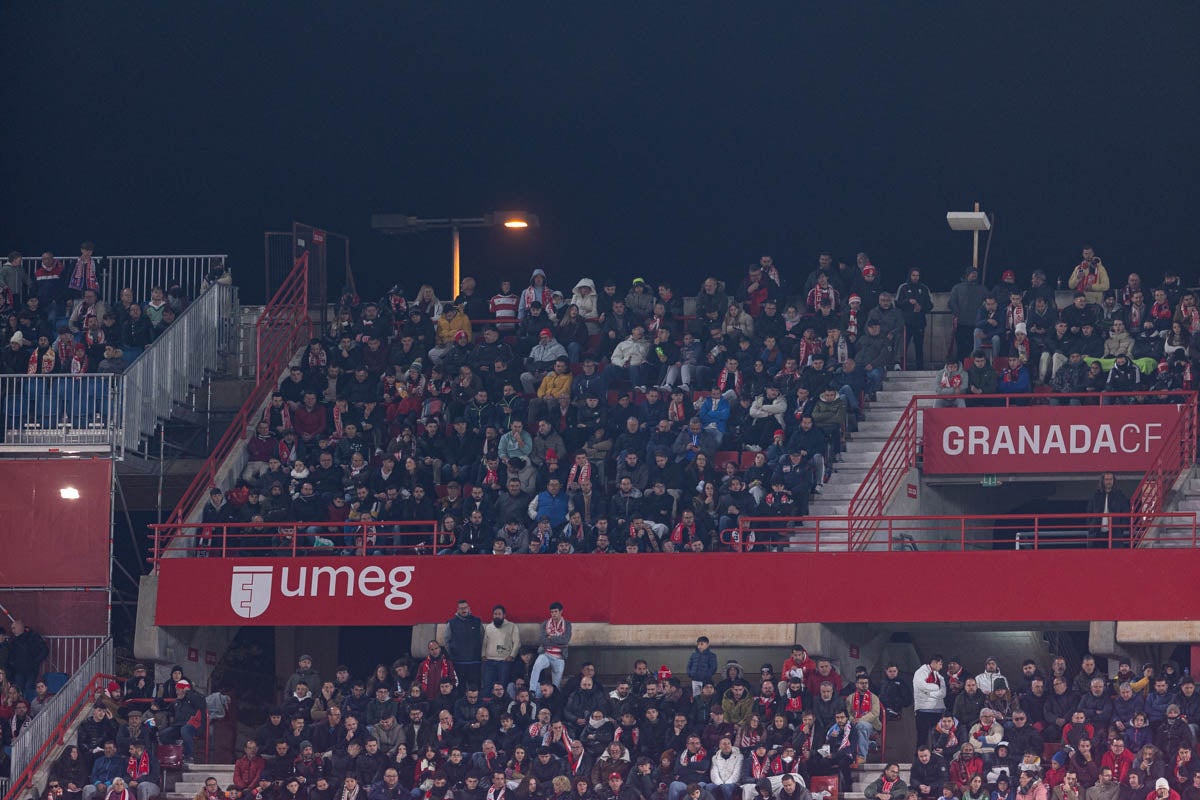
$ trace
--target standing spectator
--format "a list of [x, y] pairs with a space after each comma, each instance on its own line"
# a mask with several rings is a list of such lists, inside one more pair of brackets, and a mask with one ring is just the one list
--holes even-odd
[[541, 681], [541, 676], [545, 669], [550, 668], [552, 676], [551, 682], [557, 688], [561, 683], [568, 647], [572, 634], [572, 624], [563, 617], [563, 605], [556, 601], [550, 605], [550, 617], [540, 625], [538, 655], [533, 665], [530, 676], [530, 685], [538, 685]]
[[925, 365], [924, 340], [928, 314], [932, 306], [932, 296], [929, 287], [920, 281], [921, 274], [919, 269], [911, 269], [909, 275], [909, 280], [898, 288], [896, 294], [896, 304], [904, 318], [904, 340], [900, 349], [901, 358], [905, 355], [910, 341], [914, 349], [914, 357], [913, 369], [923, 370]]
[[710, 642], [707, 636], [702, 636], [697, 639], [695, 650], [690, 654], [686, 670], [688, 676], [692, 681], [692, 690], [693, 696], [698, 695], [704, 683], [711, 680], [717, 669], [718, 665], [716, 654], [710, 648]]
[[484, 690], [489, 690], [497, 682], [507, 687], [512, 665], [521, 646], [519, 629], [517, 625], [506, 620], [506, 609], [501, 604], [493, 607], [493, 619], [492, 624], [483, 628], [482, 635], [482, 655], [483, 663], [482, 686]]
[[38, 633], [24, 624], [23, 620], [17, 619], [11, 623], [11, 637], [4, 637], [4, 641], [8, 646], [8, 668], [11, 681], [26, 698], [32, 696], [43, 661], [49, 656], [49, 647]]
[[953, 314], [955, 322], [955, 357], [961, 361], [973, 350], [973, 345], [976, 316], [988, 292], [980, 283], [978, 270], [970, 267], [965, 274], [963, 280], [951, 289], [949, 300], [949, 309]]
[[312, 656], [308, 654], [302, 654], [297, 660], [298, 668], [289, 679], [285, 688], [285, 698], [293, 693], [299, 683], [304, 683], [309, 687], [321, 687], [320, 674], [314, 669]]
[[482, 622], [478, 616], [472, 614], [469, 603], [465, 600], [458, 600], [456, 613], [447, 623], [444, 638], [448, 657], [454, 664], [459, 677], [469, 687], [479, 687], [481, 659], [483, 644]]
[[934, 654], [928, 662], [916, 670], [913, 677], [913, 689], [916, 718], [916, 740], [920, 745], [928, 741], [930, 731], [939, 721], [946, 708], [945, 703], [947, 691], [945, 679], [940, 672], [944, 663], [942, 656]]
[[1067, 283], [1070, 289], [1083, 292], [1087, 299], [1087, 303], [1098, 305], [1103, 302], [1104, 293], [1110, 289], [1110, 283], [1108, 273], [1100, 258], [1096, 256], [1092, 247], [1087, 246], [1082, 249], [1082, 260], [1073, 270]]
[[[23, 265], [23, 255], [18, 251], [11, 251], [8, 256], [7, 263], [0, 266], [0, 309], [17, 307], [25, 293], [31, 286], [31, 281]], [[61, 274], [61, 262], [57, 262]], [[51, 263], [56, 262], [51, 255]]]

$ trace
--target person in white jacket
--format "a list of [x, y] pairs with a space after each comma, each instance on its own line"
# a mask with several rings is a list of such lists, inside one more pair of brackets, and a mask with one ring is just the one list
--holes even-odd
[[946, 707], [947, 686], [944, 676], [940, 675], [944, 664], [944, 658], [939, 654], [932, 655], [928, 662], [915, 671], [913, 680], [916, 738], [918, 745], [927, 743], [930, 731], [937, 723]]
[[733, 747], [730, 737], [726, 736], [720, 739], [718, 752], [713, 755], [710, 776], [711, 782], [708, 787], [712, 790], [719, 800], [736, 800], [737, 795], [742, 791], [740, 783], [743, 772], [743, 755], [741, 751]]
[[778, 429], [784, 428], [784, 417], [787, 411], [787, 400], [776, 385], [768, 384], [765, 388], [764, 393], [755, 398], [749, 410], [749, 415], [752, 421], [748, 445], [749, 449], [764, 449], [773, 443], [773, 434]]
[[597, 296], [593, 280], [589, 278], [581, 278], [573, 288], [571, 303], [577, 306], [580, 315], [587, 324], [589, 334], [599, 334], [599, 313], [597, 305]]
[[649, 350], [649, 344], [644, 337], [644, 328], [638, 324], [631, 331], [630, 336], [618, 344], [612, 354], [610, 361], [616, 377], [627, 377], [632, 385], [643, 391], [645, 387], [642, 373], [647, 372], [645, 367]]
[[977, 675], [975, 679], [979, 690], [986, 695], [990, 695], [993, 691], [995, 679], [1003, 677], [995, 658], [990, 657], [985, 660], [985, 667], [984, 671]]

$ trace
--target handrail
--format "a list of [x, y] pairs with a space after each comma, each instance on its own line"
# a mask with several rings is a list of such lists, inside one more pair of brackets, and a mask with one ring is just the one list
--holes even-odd
[[1164, 507], [1167, 497], [1181, 474], [1193, 467], [1196, 457], [1197, 399], [1193, 397], [1170, 431], [1163, 438], [1164, 443], [1150, 468], [1136, 488], [1131, 498], [1131, 509], [1135, 514], [1131, 534], [1135, 547], [1143, 541], [1150, 529], [1150, 522]]
[[[85, 661], [67, 683], [51, 700], [49, 704], [14, 741], [11, 762], [11, 774], [15, 775], [4, 800], [10, 800], [19, 797], [24, 789], [32, 787], [33, 778], [49, 753], [57, 746], [61, 746], [73, 722], [86, 703], [92, 702], [98, 689], [102, 689], [109, 680], [115, 680], [113, 651], [111, 638], [107, 640]], [[58, 720], [51, 729], [50, 720]], [[41, 740], [37, 745], [29, 743]]]
[[283, 369], [293, 356], [300, 342], [307, 340], [311, 324], [307, 311], [308, 258], [306, 253], [297, 259], [293, 270], [285, 281], [288, 287], [299, 283], [301, 303], [299, 312], [291, 292], [283, 286], [263, 309], [256, 324], [259, 358], [256, 385], [183, 494], [168, 519], [171, 524], [182, 524], [188, 515], [203, 499], [208, 489], [214, 485], [218, 471], [240, 441], [248, 435], [251, 419], [276, 386]]
[[[153, 563], [156, 570], [166, 552], [166, 544], [192, 535], [194, 542], [189, 546], [171, 548], [171, 557], [256, 558], [294, 557], [319, 554], [354, 556], [408, 554], [434, 554], [454, 547], [457, 539], [452, 532], [442, 531], [436, 520], [422, 521], [365, 520], [332, 522], [292, 521], [282, 522], [233, 522], [214, 524], [152, 524], [152, 555], [147, 560]], [[274, 537], [283, 535], [287, 543], [275, 544]], [[328, 544], [318, 544], [313, 541], [315, 536], [328, 540]]]
[[[871, 540], [878, 525], [870, 520], [882, 515], [907, 470], [916, 465], [918, 452], [919, 414], [922, 402], [962, 398], [970, 408], [973, 401], [1003, 402], [1003, 408], [1027, 407], [1054, 399], [1066, 400], [1077, 399], [1100, 403], [1105, 399], [1186, 398], [1190, 410], [1180, 417], [1191, 419], [1179, 447], [1188, 454], [1189, 465], [1194, 462], [1196, 434], [1196, 393], [1192, 391], [1147, 391], [1143, 392], [1099, 392], [1037, 394], [1033, 393], [964, 395], [950, 397], [934, 394], [916, 394], [911, 397], [900, 418], [848, 505], [847, 513], [851, 526], [851, 549], [862, 549]], [[1146, 510], [1151, 514], [1161, 508], [1161, 498]], [[1172, 486], [1181, 468], [1171, 478]], [[1178, 440], [1164, 436], [1164, 442]]]
[[1013, 514], [919, 515], [873, 516], [866, 519], [872, 526], [886, 530], [886, 537], [869, 543], [869, 548], [856, 547], [850, 536], [852, 521], [844, 517], [739, 517], [738, 527], [720, 531], [720, 543], [724, 549], [736, 552], [751, 552], [775, 545], [798, 548], [807, 552], [836, 553], [865, 549], [893, 552], [943, 551], [990, 552], [996, 550], [1030, 550], [1059, 549], [1065, 546], [1085, 547], [1097, 549], [1127, 549], [1135, 545], [1125, 533], [1142, 517], [1162, 531], [1158, 540], [1165, 547], [1196, 549], [1200, 544], [1197, 533], [1200, 511], [1159, 512], [1152, 515], [1124, 512], [1096, 515], [1085, 512], [1030, 515]]

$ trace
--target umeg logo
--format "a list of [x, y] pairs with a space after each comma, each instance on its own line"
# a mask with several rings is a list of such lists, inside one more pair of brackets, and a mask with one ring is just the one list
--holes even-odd
[[230, 602], [232, 609], [238, 616], [249, 619], [256, 618], [266, 611], [270, 604], [273, 585], [273, 567], [235, 566], [232, 571]]
[[[389, 611], [407, 610], [413, 603], [412, 594], [402, 590], [412, 582], [415, 566], [397, 566], [387, 570], [380, 566], [370, 565], [358, 570], [348, 566], [335, 567], [325, 566], [281, 566], [279, 590], [282, 597], [354, 597], [356, 593], [365, 597], [382, 597], [384, 605]], [[240, 618], [253, 619], [264, 613], [270, 605], [273, 593], [275, 566], [234, 566], [232, 574], [230, 603], [233, 610]]]

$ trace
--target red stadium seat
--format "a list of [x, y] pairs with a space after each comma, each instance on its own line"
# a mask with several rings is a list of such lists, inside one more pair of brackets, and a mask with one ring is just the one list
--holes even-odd
[[731, 463], [738, 464], [740, 459], [740, 454], [736, 451], [719, 451], [714, 455], [713, 462], [714, 469], [721, 470], [726, 463]]

